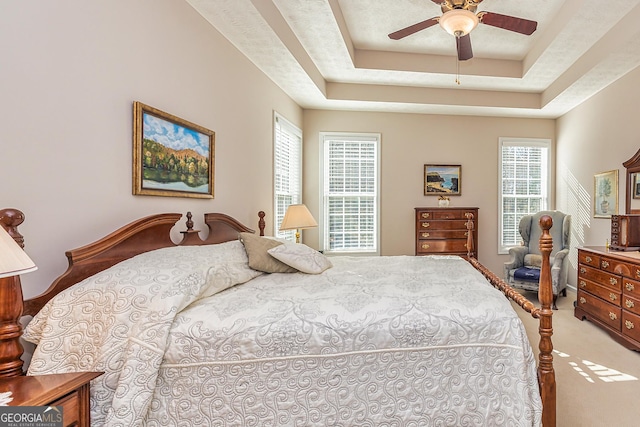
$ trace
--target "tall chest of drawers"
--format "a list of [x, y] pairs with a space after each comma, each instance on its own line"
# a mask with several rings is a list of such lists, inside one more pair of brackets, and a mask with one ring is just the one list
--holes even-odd
[[478, 237], [478, 207], [444, 208], [435, 207], [429, 208], [418, 206], [415, 210], [415, 230], [416, 234], [415, 241], [416, 245], [415, 250], [416, 255], [444, 254], [467, 255], [467, 241], [468, 231], [466, 225], [469, 214], [473, 214], [473, 231], [474, 251], [477, 259]]
[[578, 249], [578, 284], [577, 299], [574, 314], [578, 319], [586, 319], [605, 329], [614, 339], [629, 349], [640, 351], [640, 252], [621, 252], [609, 251], [602, 247], [584, 247]]

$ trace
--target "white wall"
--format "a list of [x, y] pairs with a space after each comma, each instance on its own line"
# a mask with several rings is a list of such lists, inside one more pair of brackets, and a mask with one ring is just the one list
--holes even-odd
[[[198, 227], [204, 212], [226, 212], [255, 229], [258, 209], [272, 213], [272, 118], [274, 109], [297, 125], [302, 126], [302, 110], [185, 2], [172, 0], [60, 0], [52, 1], [23, 0], [0, 2], [0, 115], [2, 122], [0, 183], [0, 207], [15, 207], [25, 212], [26, 220], [20, 229], [25, 237], [26, 249], [40, 269], [22, 277], [25, 297], [36, 295], [45, 289], [68, 266], [63, 251], [86, 244], [141, 216], [163, 212], [193, 212]], [[132, 196], [132, 104], [134, 99], [215, 131], [215, 199]]]
[[630, 159], [640, 148], [640, 121], [637, 116], [640, 93], [637, 83], [640, 79], [640, 69], [636, 69], [585, 102], [561, 118], [557, 122], [557, 208], [572, 214], [572, 251], [570, 255], [573, 270], [570, 274], [570, 283], [575, 285], [576, 277], [575, 268], [577, 264], [577, 247], [586, 245], [595, 246], [604, 246], [606, 239], [610, 238], [610, 219], [594, 218], [594, 174], [612, 170], [619, 170], [619, 195], [618, 212], [625, 213], [625, 188], [626, 170], [622, 163]]
[[[555, 139], [555, 120], [408, 114], [305, 110], [304, 115], [304, 201], [315, 215], [319, 214], [320, 191], [319, 184], [319, 161], [320, 151], [318, 135], [321, 131], [370, 132], [381, 133], [381, 255], [413, 255], [415, 251], [415, 207], [428, 206], [437, 206], [437, 197], [423, 195], [423, 164], [461, 164], [461, 196], [451, 197], [451, 207], [479, 207], [479, 240], [478, 251], [480, 261], [495, 273], [502, 276], [504, 262], [508, 261], [508, 256], [497, 254], [498, 230], [498, 137], [522, 137]], [[318, 229], [304, 231], [304, 241], [314, 247], [318, 241]]]

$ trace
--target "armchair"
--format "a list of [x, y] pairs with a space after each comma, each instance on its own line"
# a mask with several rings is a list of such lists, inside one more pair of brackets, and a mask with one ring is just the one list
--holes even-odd
[[508, 284], [515, 288], [538, 292], [541, 261], [541, 254], [538, 243], [542, 233], [539, 223], [541, 216], [548, 215], [553, 219], [553, 227], [549, 230], [553, 241], [553, 248], [550, 259], [553, 297], [553, 309], [557, 310], [556, 301], [559, 293], [566, 297], [567, 278], [569, 267], [568, 255], [570, 243], [571, 216], [558, 211], [541, 211], [535, 214], [523, 216], [519, 223], [519, 232], [523, 240], [523, 245], [509, 248], [510, 260], [504, 264], [504, 276]]

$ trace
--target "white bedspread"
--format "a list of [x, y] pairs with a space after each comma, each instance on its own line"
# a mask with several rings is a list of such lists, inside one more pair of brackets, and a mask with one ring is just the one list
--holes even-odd
[[[156, 255], [143, 254], [99, 278], [88, 280], [55, 298], [27, 328], [27, 338], [39, 343], [29, 374], [101, 369], [108, 373], [92, 384], [92, 425], [279, 426], [432, 426], [486, 425], [539, 426], [541, 409], [533, 355], [522, 324], [504, 296], [488, 284], [467, 262], [457, 257], [332, 257], [333, 267], [319, 275], [296, 274], [259, 274], [247, 268], [233, 243], [233, 255], [200, 255], [200, 251], [215, 249], [171, 248], [151, 268], [148, 264]], [[215, 294], [214, 293], [236, 283], [245, 283]]]

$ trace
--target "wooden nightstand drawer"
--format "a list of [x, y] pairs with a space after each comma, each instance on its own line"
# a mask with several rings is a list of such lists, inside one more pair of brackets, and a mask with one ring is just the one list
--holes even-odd
[[442, 253], [458, 253], [467, 251], [467, 241], [463, 239], [457, 240], [421, 240], [418, 244], [418, 249], [419, 253], [427, 254]]
[[466, 239], [468, 235], [468, 230], [432, 230], [430, 231], [422, 231], [418, 233], [418, 239]]
[[70, 426], [75, 424], [79, 422], [79, 410], [80, 406], [79, 401], [79, 395], [77, 391], [73, 391], [73, 392], [66, 396], [53, 402], [51, 402], [49, 406], [62, 406], [63, 410], [63, 426]]

